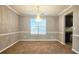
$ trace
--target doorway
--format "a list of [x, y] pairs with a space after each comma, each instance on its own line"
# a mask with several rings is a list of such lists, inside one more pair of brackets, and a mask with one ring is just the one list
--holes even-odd
[[67, 45], [71, 45], [72, 47], [72, 41], [73, 37], [72, 39], [73, 31], [73, 12], [68, 14], [65, 16], [65, 44]]

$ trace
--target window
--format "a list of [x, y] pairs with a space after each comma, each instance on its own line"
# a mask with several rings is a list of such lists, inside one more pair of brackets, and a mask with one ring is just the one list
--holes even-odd
[[41, 19], [41, 21], [36, 21], [36, 19], [31, 19], [30, 23], [31, 25], [31, 34], [46, 34], [46, 20], [45, 19]]

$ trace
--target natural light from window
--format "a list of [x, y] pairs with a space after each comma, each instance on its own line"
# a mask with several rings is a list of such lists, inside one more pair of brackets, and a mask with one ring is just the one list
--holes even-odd
[[37, 19], [31, 19], [30, 23], [31, 27], [31, 34], [46, 34], [46, 19], [41, 19], [41, 21], [37, 21]]

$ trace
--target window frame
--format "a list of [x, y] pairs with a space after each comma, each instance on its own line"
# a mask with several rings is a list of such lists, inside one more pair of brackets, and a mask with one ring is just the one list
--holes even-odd
[[[41, 19], [41, 21], [36, 21], [36, 19], [31, 19], [30, 22], [31, 23], [30, 26], [31, 31], [30, 29], [31, 34], [43, 35], [47, 33], [46, 30], [46, 24], [46, 19]], [[32, 25], [32, 21], [34, 20], [37, 24], [36, 26], [34, 23], [35, 26]], [[39, 31], [41, 27], [45, 29], [42, 30], [45, 30], [44, 32]], [[36, 34], [34, 30], [34, 32], [31, 30], [33, 30], [32, 28], [38, 28], [36, 30]], [[45, 22], [45, 24], [41, 25], [40, 24], [42, 23], [38, 23], [42, 21], [43, 21]]]

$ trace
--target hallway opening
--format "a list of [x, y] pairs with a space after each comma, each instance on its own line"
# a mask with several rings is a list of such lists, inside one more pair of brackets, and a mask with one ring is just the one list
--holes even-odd
[[72, 46], [73, 36], [73, 12], [70, 13], [65, 16], [65, 44], [70, 45]]

